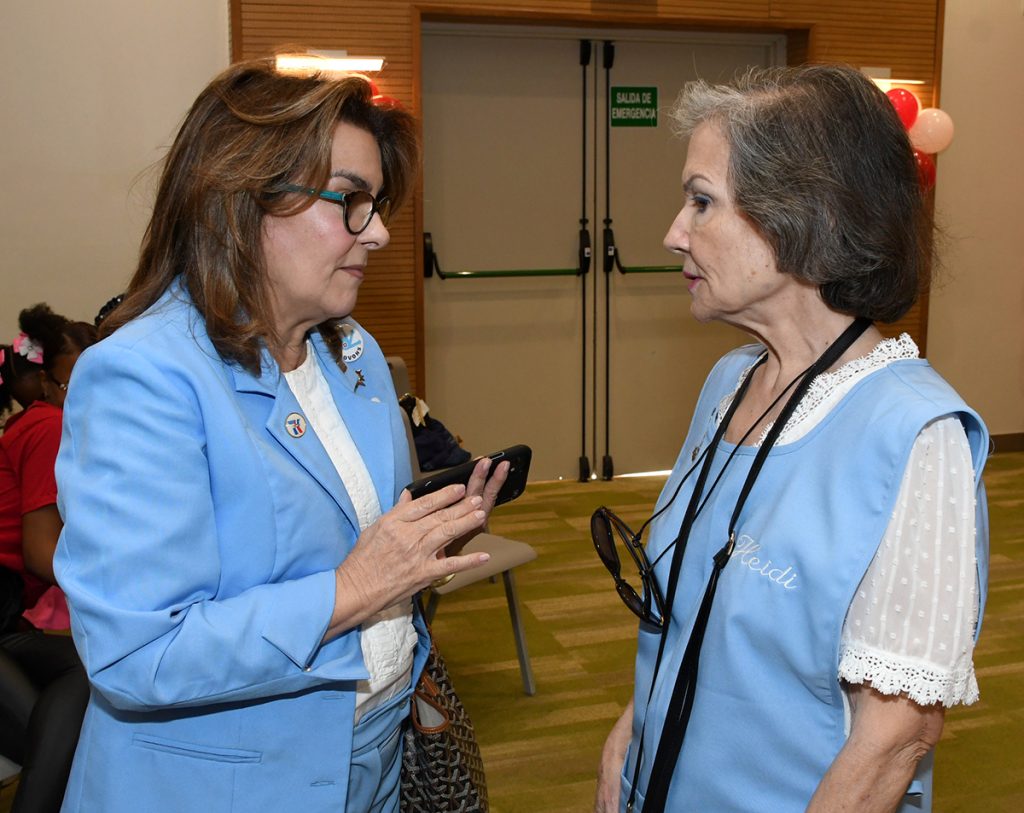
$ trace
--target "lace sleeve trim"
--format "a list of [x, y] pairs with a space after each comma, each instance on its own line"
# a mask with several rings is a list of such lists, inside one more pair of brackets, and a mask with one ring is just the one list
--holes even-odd
[[920, 705], [940, 703], [947, 708], [960, 704], [971, 705], [980, 698], [973, 664], [969, 658], [948, 670], [936, 669], [934, 665], [848, 642], [842, 651], [839, 668], [839, 678], [853, 684], [867, 683], [884, 695], [904, 694]]

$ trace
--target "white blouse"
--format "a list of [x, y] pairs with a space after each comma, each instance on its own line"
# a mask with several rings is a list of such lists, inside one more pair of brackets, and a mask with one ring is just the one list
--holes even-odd
[[[905, 470], [892, 517], [876, 553], [848, 609], [841, 636], [839, 678], [851, 684], [869, 683], [882, 694], [902, 693], [923, 706], [941, 702], [944, 706], [974, 703], [979, 697], [972, 659], [979, 604], [975, 548], [975, 491], [972, 458], [963, 425], [954, 416], [944, 416], [927, 425], [918, 435]], [[906, 333], [895, 339], [884, 339], [868, 354], [816, 378], [776, 442], [781, 445], [794, 442], [808, 433], [865, 376], [899, 359], [919, 357], [918, 347]], [[718, 415], [724, 415], [735, 393], [722, 400]]]
[[[305, 361], [297, 368], [284, 375], [308, 422], [323, 445], [340, 477], [357, 513], [360, 530], [364, 530], [381, 516], [381, 508], [373, 482], [364, 461], [349, 432], [333, 398], [311, 343], [307, 342]], [[401, 693], [410, 682], [417, 634], [412, 622], [412, 600], [396, 604], [367, 619], [361, 626], [360, 643], [365, 665], [370, 675], [370, 679], [358, 681], [357, 687], [355, 723], [369, 711]]]

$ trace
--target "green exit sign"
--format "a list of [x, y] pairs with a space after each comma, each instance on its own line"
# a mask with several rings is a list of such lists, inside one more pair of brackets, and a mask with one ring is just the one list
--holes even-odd
[[609, 109], [611, 127], [657, 127], [658, 87], [611, 87], [610, 92]]

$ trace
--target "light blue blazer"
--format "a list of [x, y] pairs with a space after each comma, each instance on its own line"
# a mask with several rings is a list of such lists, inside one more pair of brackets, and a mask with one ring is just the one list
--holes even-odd
[[[265, 353], [260, 377], [220, 360], [189, 297], [175, 285], [151, 310], [81, 355], [65, 407], [63, 440], [57, 463], [59, 505], [65, 524], [53, 566], [71, 607], [73, 634], [93, 687], [64, 803], [64, 811], [345, 811], [357, 679], [367, 678], [357, 629], [322, 645], [335, 600], [335, 570], [359, 535], [357, 516], [336, 471], [271, 357]], [[372, 477], [383, 510], [392, 506], [411, 477], [406, 436], [387, 365], [375, 341], [353, 322], [363, 341], [362, 355], [343, 374], [318, 335], [312, 340], [334, 398]], [[420, 638], [413, 671], [417, 674], [426, 656], [427, 634], [417, 617]]]

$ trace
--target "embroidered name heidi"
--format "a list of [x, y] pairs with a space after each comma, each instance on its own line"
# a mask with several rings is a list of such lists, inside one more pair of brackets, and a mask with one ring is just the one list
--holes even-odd
[[750, 537], [743, 534], [738, 541], [739, 543], [733, 553], [733, 558], [738, 558], [740, 563], [754, 572], [790, 590], [798, 588], [795, 582], [797, 575], [791, 566], [786, 568], [774, 567], [771, 559], [764, 561], [755, 554], [761, 550], [761, 545], [757, 543]]

